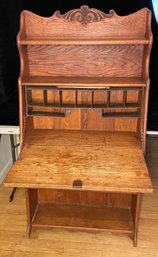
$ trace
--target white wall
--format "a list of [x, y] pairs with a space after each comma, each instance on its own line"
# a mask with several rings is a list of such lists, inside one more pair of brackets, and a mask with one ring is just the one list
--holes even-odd
[[1, 184], [8, 172], [12, 165], [12, 158], [11, 151], [10, 140], [10, 136], [8, 135], [1, 135], [0, 144], [0, 184]]

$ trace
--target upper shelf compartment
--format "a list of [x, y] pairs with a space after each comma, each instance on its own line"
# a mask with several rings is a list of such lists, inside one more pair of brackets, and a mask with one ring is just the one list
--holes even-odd
[[42, 17], [28, 11], [23, 11], [21, 15], [21, 22], [20, 31], [18, 35], [18, 44], [21, 45], [60, 45], [71, 44], [75, 45], [79, 44], [83, 45], [84, 44], [110, 44], [150, 44], [152, 38], [150, 25], [151, 21], [151, 13], [149, 9], [145, 8], [133, 14], [125, 16], [118, 16], [112, 9], [108, 14], [94, 8], [90, 8], [86, 5], [82, 5], [79, 9], [75, 9], [61, 15], [59, 11], [57, 11], [50, 17]]

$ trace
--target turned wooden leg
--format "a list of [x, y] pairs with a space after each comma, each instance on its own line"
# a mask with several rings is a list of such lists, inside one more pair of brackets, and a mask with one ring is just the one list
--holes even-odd
[[133, 225], [133, 243], [134, 247], [137, 247], [138, 239], [138, 230], [139, 220], [140, 206], [141, 200], [141, 196], [139, 193], [137, 194], [132, 195], [131, 208], [132, 215]]

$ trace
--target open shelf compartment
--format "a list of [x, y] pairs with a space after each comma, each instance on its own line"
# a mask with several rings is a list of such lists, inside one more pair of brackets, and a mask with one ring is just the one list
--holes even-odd
[[[68, 88], [64, 87], [62, 88], [55, 86], [25, 86], [26, 104], [27, 116], [39, 116], [54, 117], [63, 118], [70, 114], [72, 110], [79, 109], [90, 109], [97, 110], [102, 118], [127, 118], [132, 117], [141, 118], [142, 99], [144, 92], [144, 87], [126, 87], [90, 88]], [[100, 101], [102, 102], [98, 104], [97, 95], [99, 93], [103, 94], [104, 100]], [[130, 92], [134, 92], [135, 96], [135, 101], [129, 99]], [[67, 102], [70, 94], [71, 98], [71, 101]], [[64, 98], [64, 92], [66, 92], [66, 98]], [[82, 98], [87, 100], [83, 103]], [[50, 100], [50, 93], [52, 98]]]
[[41, 226], [58, 228], [77, 229], [83, 231], [102, 231], [119, 232], [119, 233], [123, 232], [129, 234], [133, 234], [133, 226], [131, 218], [131, 214], [129, 209], [107, 207], [101, 206], [102, 207], [91, 206], [69, 205], [45, 203], [40, 203], [37, 208], [35, 215], [32, 222], [32, 227], [41, 227]]

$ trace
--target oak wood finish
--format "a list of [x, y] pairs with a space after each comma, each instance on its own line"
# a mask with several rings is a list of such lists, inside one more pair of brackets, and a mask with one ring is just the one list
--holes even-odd
[[132, 195], [131, 204], [132, 217], [134, 230], [133, 239], [134, 246], [137, 246], [138, 229], [139, 221], [139, 216], [141, 201], [141, 195], [139, 194], [135, 194], [137, 195]]
[[144, 158], [146, 141], [145, 137], [149, 88], [149, 60], [152, 42], [151, 23], [151, 12], [146, 8], [127, 16], [120, 17], [112, 10], [107, 14], [84, 5], [79, 9], [72, 10], [61, 15], [59, 11], [55, 12], [53, 16], [48, 18], [41, 17], [28, 11], [23, 11], [20, 20], [20, 29], [17, 39], [21, 65], [19, 81], [19, 90], [21, 155], [9, 174], [5, 182], [6, 186], [26, 187], [27, 213], [27, 236], [29, 236], [32, 227], [64, 227], [90, 231], [99, 229], [112, 232], [129, 234], [133, 239], [134, 245], [137, 246], [137, 237], [140, 202], [140, 194], [152, 192], [152, 187]]
[[26, 193], [25, 191], [26, 196], [26, 200], [27, 214], [27, 223], [26, 236], [29, 237], [31, 232], [31, 226], [32, 226], [31, 224], [35, 214], [36, 210], [38, 206], [38, 194], [37, 190], [30, 189], [26, 189]]
[[115, 44], [118, 45], [124, 44], [129, 45], [127, 44], [143, 45], [141, 44], [145, 45], [149, 43], [149, 39], [148, 39], [144, 37], [136, 37], [128, 35], [130, 36], [127, 39], [124, 35], [124, 37], [113, 36], [108, 38], [108, 36], [105, 37], [107, 38], [90, 38], [92, 37], [86, 38], [86, 37], [82, 39], [64, 38], [54, 38], [52, 37], [44, 39], [41, 37], [36, 37], [36, 39], [28, 37], [30, 38], [28, 39], [21, 39], [20, 44], [21, 42], [21, 45], [62, 45], [103, 45], [110, 45], [108, 44], [115, 45]]
[[[151, 21], [151, 12], [146, 8], [134, 14], [128, 16], [120, 17], [112, 10], [109, 15], [101, 13], [95, 9], [89, 9], [86, 5], [79, 9], [62, 16], [57, 11], [51, 18], [43, 18], [28, 11], [24, 11], [21, 16], [21, 27], [17, 39], [21, 60], [21, 73], [19, 83], [24, 83], [40, 85], [51, 85], [55, 83], [61, 87], [69, 86], [73, 87], [78, 86], [91, 87], [102, 86], [100, 87], [113, 86], [128, 86], [132, 84], [132, 86], [146, 86], [148, 79], [148, 71], [150, 50], [151, 50], [152, 37], [150, 25]], [[130, 127], [132, 131], [141, 131], [140, 138], [143, 148], [145, 152], [145, 131], [147, 112], [144, 108], [147, 106], [148, 98], [147, 93], [143, 107], [145, 111], [143, 119], [136, 118], [125, 120], [116, 120], [106, 121], [97, 117], [93, 111], [79, 111], [69, 117], [66, 120], [56, 119], [55, 124], [52, 119], [47, 118], [44, 123], [47, 124], [47, 128], [86, 129], [97, 129], [119, 131], [119, 130], [128, 131]], [[42, 119], [33, 116], [35, 126], [41, 128]], [[21, 128], [25, 128], [24, 124], [25, 120], [21, 120]], [[71, 98], [70, 92], [65, 99]], [[25, 58], [22, 51], [27, 53]], [[90, 120], [94, 120], [93, 127]], [[64, 79], [56, 76], [65, 76]], [[122, 77], [126, 74], [126, 79]], [[77, 78], [72, 78], [72, 76], [77, 76]], [[130, 97], [135, 97], [132, 93]], [[80, 99], [85, 99], [82, 95]], [[21, 106], [21, 111], [25, 108]], [[99, 96], [100, 101], [103, 97]], [[56, 77], [55, 80], [52, 76]], [[137, 127], [141, 128], [137, 130]]]
[[86, 191], [79, 188], [78, 190], [74, 189], [70, 190], [65, 190], [43, 189], [39, 189], [38, 192], [38, 200], [40, 204], [46, 203], [50, 204], [50, 203], [63, 205], [62, 204], [70, 205], [91, 206], [104, 206], [112, 208], [123, 208], [130, 209], [131, 205], [131, 194], [125, 193], [126, 194], [122, 193], [119, 195], [119, 200], [116, 193], [111, 193], [96, 191]]
[[56, 227], [61, 228], [61, 227], [73, 230], [87, 231], [91, 231], [93, 232], [98, 231], [121, 232], [128, 234], [132, 234], [132, 224], [130, 214], [130, 209], [113, 208], [102, 206], [104, 207], [88, 206], [83, 206], [65, 205], [39, 204], [36, 214], [32, 222], [32, 227]]
[[[127, 77], [141, 77], [141, 73], [143, 53], [143, 45], [92, 45], [58, 46], [45, 46], [28, 46], [29, 71], [31, 76], [53, 76], [58, 77], [62, 76], [67, 77], [114, 77], [122, 77], [126, 74]], [[120, 66], [122, 69], [117, 68]]]
[[146, 85], [145, 80], [139, 77], [111, 77], [83, 77], [63, 77], [43, 76], [26, 76], [28, 77], [23, 77], [22, 81], [22, 85], [27, 86], [25, 85], [38, 86], [56, 86], [60, 88], [76, 88], [74, 87], [81, 88], [94, 88], [119, 87], [117, 86], [124, 87], [130, 87], [128, 86], [137, 87], [145, 87]]
[[[140, 192], [152, 192], [152, 188], [142, 151], [135, 135], [116, 133], [115, 137], [110, 133], [101, 132], [71, 131], [67, 132], [61, 131], [59, 134], [57, 130], [47, 135], [47, 130], [43, 130], [44, 137], [38, 135], [38, 131], [35, 130], [26, 143], [21, 152], [20, 156], [9, 175], [5, 183], [15, 187], [40, 188], [69, 189], [73, 189], [73, 182], [77, 179], [83, 181], [82, 190], [90, 190], [110, 192], [129, 192], [133, 193]], [[116, 142], [117, 138], [119, 138], [119, 143]], [[126, 144], [123, 142], [129, 139]], [[31, 177], [29, 175], [31, 169]]]

